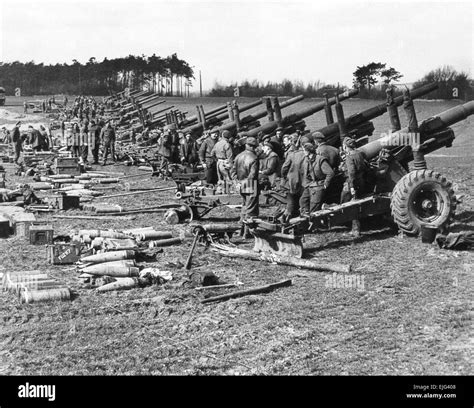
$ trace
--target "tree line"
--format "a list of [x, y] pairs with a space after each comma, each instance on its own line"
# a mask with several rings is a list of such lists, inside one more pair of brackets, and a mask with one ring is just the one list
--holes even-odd
[[303, 95], [306, 97], [323, 97], [325, 92], [331, 95], [339, 89], [342, 92], [348, 88], [334, 84], [326, 84], [318, 80], [305, 84], [301, 81], [292, 81], [287, 78], [280, 82], [270, 82], [264, 83], [257, 80], [246, 80], [240, 83], [235, 82], [229, 85], [223, 85], [218, 82], [215, 83], [212, 89], [209, 93], [209, 96], [218, 96], [231, 97], [235, 96], [256, 97], [260, 97], [272, 95], [281, 95], [290, 96]]
[[[318, 80], [305, 85], [302, 81], [292, 81], [286, 79], [281, 82], [269, 82], [265, 84], [256, 80], [250, 81], [246, 80], [240, 83], [233, 83], [229, 85], [223, 85], [217, 82], [208, 95], [230, 97], [239, 95], [249, 97], [259, 97], [271, 95], [277, 95], [294, 96], [302, 94], [306, 97], [323, 97], [326, 92], [332, 96], [337, 90], [342, 91], [348, 89], [338, 84], [327, 85]], [[419, 80], [412, 84], [413, 88], [434, 82], [438, 84], [438, 89], [423, 97], [427, 99], [453, 99], [470, 100], [474, 99], [474, 83], [467, 73], [456, 71], [452, 66], [443, 66], [429, 72]], [[404, 85], [399, 83], [403, 76], [399, 71], [392, 67], [387, 67], [386, 63], [372, 62], [366, 65], [357, 66], [353, 74], [353, 87], [359, 89], [359, 98], [384, 99], [386, 95], [385, 91], [388, 85], [393, 85], [399, 90], [395, 93], [401, 93], [401, 89]]]
[[66, 63], [51, 65], [37, 64], [33, 61], [23, 63], [18, 61], [10, 62], [0, 62], [0, 85], [6, 89], [7, 94], [14, 94], [16, 88], [21, 88], [21, 95], [64, 94], [107, 95], [120, 91], [127, 87], [133, 89], [146, 87], [151, 90], [162, 95], [170, 95], [185, 96], [189, 91], [194, 74], [192, 67], [185, 60], [179, 59], [176, 53], [170, 56], [161, 57], [154, 54], [148, 57], [130, 55], [124, 58], [106, 59], [99, 63], [94, 56], [83, 64], [74, 59], [70, 65]]

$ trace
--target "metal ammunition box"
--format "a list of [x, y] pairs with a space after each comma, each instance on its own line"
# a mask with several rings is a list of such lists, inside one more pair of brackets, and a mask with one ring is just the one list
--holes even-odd
[[80, 244], [70, 244], [62, 243], [60, 244], [47, 245], [47, 261], [51, 264], [57, 265], [58, 264], [72, 264], [78, 261], [83, 253], [87, 251], [85, 246]]
[[80, 202], [80, 198], [79, 196], [57, 195], [53, 195], [55, 196], [50, 196], [48, 197], [48, 201], [51, 207], [54, 208], [64, 210], [79, 208]]

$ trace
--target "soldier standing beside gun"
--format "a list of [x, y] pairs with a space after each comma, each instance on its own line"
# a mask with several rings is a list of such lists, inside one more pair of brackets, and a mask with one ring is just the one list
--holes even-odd
[[320, 132], [313, 132], [312, 136], [317, 146], [316, 150], [317, 154], [323, 156], [327, 159], [329, 164], [335, 172], [337, 170], [341, 162], [341, 159], [339, 151], [336, 147], [329, 145], [325, 142], [325, 136]]
[[300, 138], [296, 133], [292, 135], [292, 146], [286, 157], [284, 164], [282, 165], [281, 174], [284, 181], [281, 186], [287, 190], [286, 197], [287, 200], [286, 209], [283, 215], [283, 222], [286, 223], [291, 218], [297, 216], [300, 206], [299, 202], [303, 190], [302, 185], [302, 170], [301, 168], [305, 155], [304, 151], [298, 147], [300, 143], [307, 143], [311, 141], [307, 136], [303, 136]]
[[230, 132], [225, 129], [222, 133], [220, 140], [216, 143], [211, 151], [211, 157], [212, 155], [217, 162], [216, 165], [218, 180], [219, 187], [226, 189], [227, 183], [231, 181], [230, 169], [233, 164], [234, 155], [232, 146], [228, 140], [230, 136]]
[[[252, 137], [247, 137], [245, 144], [245, 150], [236, 157], [232, 169], [232, 179], [237, 182], [237, 186], [243, 199], [243, 203], [241, 215], [241, 221], [243, 221], [259, 215], [259, 187], [258, 185], [259, 161], [254, 149], [258, 146], [257, 138]], [[249, 235], [245, 227], [241, 233], [246, 239]]]
[[326, 158], [316, 153], [316, 147], [311, 143], [308, 142], [303, 145], [305, 154], [302, 166], [302, 185], [304, 189], [300, 200], [301, 214], [303, 216], [307, 216], [311, 213], [320, 210], [323, 202], [324, 194], [334, 176], [334, 172]]
[[[112, 144], [114, 143], [115, 139], [115, 133], [111, 125], [110, 121], [106, 123], [106, 127], [103, 128], [101, 132], [101, 141], [103, 145], [103, 161], [102, 165], [105, 166], [108, 155], [112, 150]], [[114, 161], [114, 157], [112, 157], [112, 161]]]
[[259, 176], [261, 186], [265, 189], [275, 188], [278, 180], [280, 179], [281, 165], [280, 159], [276, 152], [273, 150], [274, 146], [271, 142], [265, 140], [263, 147], [265, 157], [262, 161], [262, 170], [258, 173], [260, 173], [260, 178]]
[[214, 185], [217, 181], [217, 177], [216, 162], [214, 158], [211, 153], [213, 148], [216, 144], [219, 133], [217, 130], [213, 130], [210, 135], [204, 141], [201, 145], [199, 152], [199, 156], [201, 163], [203, 167], [206, 171], [206, 183]]
[[[369, 168], [364, 154], [356, 149], [356, 144], [355, 140], [348, 137], [346, 137], [343, 142], [343, 146], [345, 153], [345, 168], [346, 178], [341, 195], [341, 203], [344, 203], [359, 198], [363, 195], [365, 187], [365, 178], [368, 168]], [[360, 237], [360, 221], [356, 219], [352, 221], [352, 229], [351, 234], [355, 237]]]
[[161, 165], [160, 170], [162, 174], [168, 174], [168, 166], [172, 158], [172, 138], [170, 129], [166, 129], [161, 137], [161, 142], [159, 150], [161, 157]]
[[181, 151], [181, 162], [189, 165], [195, 167], [199, 160], [198, 155], [198, 151], [196, 142], [192, 138], [191, 133], [186, 133], [185, 138], [183, 142], [180, 147]]

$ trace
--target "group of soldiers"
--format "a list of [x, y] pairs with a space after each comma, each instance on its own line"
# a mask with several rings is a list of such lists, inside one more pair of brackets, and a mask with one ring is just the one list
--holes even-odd
[[45, 125], [40, 124], [37, 130], [33, 125], [29, 125], [26, 132], [21, 132], [20, 129], [22, 122], [18, 121], [10, 132], [3, 127], [3, 143], [12, 144], [15, 154], [15, 163], [17, 163], [23, 150], [23, 145], [26, 144], [30, 145], [33, 150], [37, 152], [51, 150], [54, 143], [52, 136], [51, 129], [44, 126]]
[[65, 115], [61, 123], [61, 131], [64, 145], [70, 150], [73, 157], [78, 157], [85, 164], [89, 164], [89, 159], [91, 155], [92, 164], [99, 164], [99, 154], [101, 148], [102, 150], [102, 165], [105, 165], [110, 154], [111, 162], [115, 162], [115, 148], [116, 134], [115, 127], [111, 121], [105, 118], [106, 102], [99, 102], [94, 98], [80, 95], [76, 97], [71, 107], [65, 109]]
[[27, 131], [21, 130], [21, 121], [17, 122], [11, 131], [3, 129], [2, 143], [11, 144], [15, 153], [14, 162], [18, 163], [21, 153], [24, 149], [24, 145], [30, 145], [33, 151], [39, 152], [44, 151], [51, 151], [53, 146], [64, 145], [71, 153], [73, 157], [78, 157], [82, 163], [89, 164], [89, 154], [92, 154], [92, 164], [99, 164], [99, 149], [102, 148], [102, 164], [105, 165], [110, 154], [113, 162], [115, 161], [115, 131], [110, 121], [105, 123], [102, 121], [91, 120], [89, 123], [85, 118], [79, 123], [73, 123], [62, 133], [63, 139], [62, 143], [58, 138], [53, 137], [51, 129], [47, 128], [41, 124], [37, 130], [33, 125], [29, 125]]
[[[217, 192], [228, 192], [231, 186], [239, 191], [243, 199], [242, 220], [259, 216], [259, 197], [262, 190], [276, 190], [286, 197], [286, 208], [279, 213], [283, 223], [296, 216], [306, 216], [321, 209], [328, 189], [336, 174], [344, 173], [345, 181], [340, 198], [341, 203], [360, 197], [364, 192], [366, 174], [369, 170], [369, 165], [363, 153], [356, 148], [356, 141], [349, 137], [345, 138], [340, 149], [328, 145], [323, 134], [319, 132], [309, 133], [298, 132], [286, 135], [280, 127], [273, 136], [261, 133], [256, 137], [245, 137], [245, 133], [234, 138], [229, 131], [210, 130], [202, 139], [194, 140], [191, 134], [180, 134], [178, 130], [169, 126], [158, 138], [159, 153], [162, 157], [163, 169], [171, 163], [182, 163], [196, 168], [200, 164], [205, 170], [207, 184], [217, 185]], [[354, 220], [352, 234], [358, 237], [360, 229], [359, 221]]]
[[92, 155], [92, 164], [99, 164], [99, 152], [102, 147], [102, 165], [105, 165], [110, 153], [112, 163], [115, 162], [115, 149], [116, 133], [111, 121], [100, 120], [83, 118], [80, 122], [72, 122], [62, 128], [63, 144], [71, 151], [72, 157], [77, 157], [85, 164], [89, 164], [89, 156]]

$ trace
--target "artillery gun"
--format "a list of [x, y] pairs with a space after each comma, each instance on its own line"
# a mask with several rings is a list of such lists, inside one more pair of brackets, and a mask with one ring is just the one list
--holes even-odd
[[[268, 220], [254, 219], [245, 221], [255, 239], [255, 251], [268, 251], [280, 254], [301, 257], [303, 252], [302, 241], [305, 234], [348, 223], [354, 219], [361, 219], [377, 215], [392, 219], [400, 231], [409, 235], [418, 235], [423, 227], [433, 227], [440, 231], [448, 229], [454, 218], [456, 203], [451, 182], [438, 172], [427, 169], [424, 155], [444, 147], [451, 147], [456, 136], [450, 126], [465, 119], [474, 113], [474, 101], [467, 102], [425, 120], [418, 126], [409, 95], [389, 100], [389, 107], [405, 105], [410, 126], [401, 130], [394, 109], [390, 114], [392, 129], [398, 129], [359, 147], [371, 164], [374, 174], [379, 176], [367, 181], [366, 193], [362, 197], [343, 204], [329, 205], [338, 201], [342, 187], [343, 175], [335, 177], [326, 195], [325, 204], [322, 210], [311, 213], [308, 217], [295, 217], [285, 224], [274, 218]], [[387, 111], [387, 106], [380, 105], [350, 117], [346, 124], [346, 132]], [[340, 144], [340, 123], [333, 123], [322, 129], [329, 143], [336, 146]], [[435, 84], [411, 91], [412, 95], [419, 96], [436, 88]], [[409, 162], [413, 162], [413, 171], [407, 171]], [[386, 155], [383, 159], [381, 152]]]

